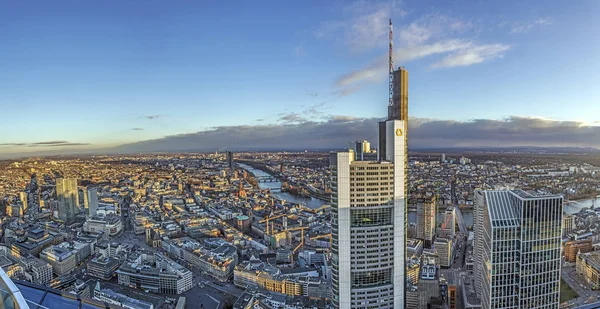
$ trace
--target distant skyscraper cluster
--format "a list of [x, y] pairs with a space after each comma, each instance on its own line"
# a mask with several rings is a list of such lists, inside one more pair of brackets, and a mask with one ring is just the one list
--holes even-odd
[[354, 148], [355, 156], [356, 160], [370, 160], [372, 161], [377, 159], [377, 151], [373, 149], [371, 149], [371, 143], [366, 140], [357, 140], [354, 144]]

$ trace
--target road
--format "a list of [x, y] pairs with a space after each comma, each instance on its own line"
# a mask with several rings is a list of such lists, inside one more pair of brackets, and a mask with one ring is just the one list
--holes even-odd
[[576, 273], [575, 267], [571, 266], [562, 266], [561, 276], [565, 281], [579, 296], [579, 297], [568, 302], [568, 305], [564, 307], [570, 307], [583, 305], [592, 303], [598, 301], [598, 297], [600, 297], [600, 292], [591, 290], [588, 283]]
[[[456, 236], [453, 241], [454, 241], [454, 248], [453, 253], [455, 258], [451, 268], [445, 271], [454, 273], [455, 284], [457, 285], [456, 293], [456, 297], [457, 301], [456, 306], [458, 308], [465, 308], [462, 299], [462, 284], [459, 279], [464, 272], [463, 272], [467, 247], [467, 240], [468, 230], [463, 230], [459, 228], [459, 230], [456, 234]], [[462, 224], [457, 222], [460, 226]]]

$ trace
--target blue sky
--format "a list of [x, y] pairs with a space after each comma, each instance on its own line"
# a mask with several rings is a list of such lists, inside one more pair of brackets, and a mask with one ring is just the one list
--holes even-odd
[[255, 126], [296, 124], [304, 122], [327, 122], [333, 115], [365, 118], [385, 116], [387, 99], [387, 19], [394, 20], [395, 65], [404, 65], [410, 72], [410, 115], [416, 118], [470, 122], [476, 119], [503, 120], [510, 116], [537, 117], [556, 122], [574, 122], [584, 125], [600, 125], [600, 47], [598, 42], [600, 1], [498, 1], [380, 1], [240, 1], [236, 2], [182, 1], [59, 1], [31, 3], [14, 1], [0, 3], [0, 108], [4, 116], [0, 124], [0, 145], [0, 154], [47, 150], [49, 144], [30, 144], [51, 141], [64, 142], [51, 149], [97, 148], [239, 125]]

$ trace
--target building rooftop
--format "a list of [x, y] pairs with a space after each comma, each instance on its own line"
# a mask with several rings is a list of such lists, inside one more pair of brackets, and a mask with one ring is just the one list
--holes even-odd
[[600, 252], [591, 252], [587, 253], [581, 253], [579, 258], [583, 258], [588, 264], [595, 269], [600, 270]]
[[529, 199], [550, 198], [557, 198], [562, 197], [561, 195], [541, 194], [532, 191], [516, 190], [511, 190], [510, 192], [515, 195], [523, 199]]
[[481, 302], [479, 298], [477, 296], [475, 288], [475, 280], [472, 278], [465, 278], [462, 285], [463, 298], [464, 304], [464, 308], [480, 308], [481, 306]]
[[489, 210], [492, 225], [496, 227], [514, 227], [519, 226], [520, 211], [519, 204], [515, 202], [515, 198], [522, 201], [523, 200], [547, 198], [562, 198], [562, 195], [552, 195], [538, 194], [534, 192], [528, 192], [521, 190], [487, 190], [489, 191], [484, 191], [484, 193], [488, 202], [488, 212]]
[[414, 238], [407, 238], [407, 247], [415, 248], [419, 245], [422, 244], [422, 240], [421, 240]]
[[42, 251], [42, 253], [44, 253], [50, 257], [52, 257], [52, 256], [56, 258], [56, 260], [61, 261], [67, 259], [70, 255], [71, 257], [72, 253], [69, 249], [58, 246], [50, 246]]
[[[46, 308], [77, 309], [112, 308], [123, 308], [113, 304], [109, 305], [98, 301], [86, 298], [82, 298], [70, 293], [66, 293], [58, 290], [26, 282], [16, 280], [15, 284], [28, 304], [29, 308], [37, 308], [41, 309]], [[19, 307], [23, 309], [28, 307]]]
[[512, 194], [508, 191], [504, 190], [502, 191], [486, 191], [484, 192], [488, 205], [488, 209], [493, 227], [494, 226], [505, 227], [515, 227], [519, 226], [519, 213], [511, 198]]

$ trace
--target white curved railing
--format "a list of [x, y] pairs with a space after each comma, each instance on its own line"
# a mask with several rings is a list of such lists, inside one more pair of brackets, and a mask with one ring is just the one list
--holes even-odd
[[21, 292], [13, 282], [4, 271], [1, 267], [0, 270], [0, 292], [2, 299], [1, 307], [9, 309], [29, 309], [29, 307]]

